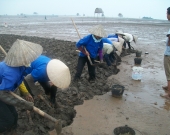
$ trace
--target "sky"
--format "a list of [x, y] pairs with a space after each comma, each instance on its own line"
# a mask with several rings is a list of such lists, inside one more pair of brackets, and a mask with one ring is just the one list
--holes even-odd
[[135, 18], [150, 17], [156, 19], [158, 19], [167, 20], [166, 15], [166, 10], [170, 5], [170, 0], [0, 0], [0, 15], [5, 15], [3, 14], [11, 15], [15, 15], [23, 13], [24, 14], [29, 15], [33, 15], [33, 12], [37, 12], [40, 15], [76, 15], [78, 12], [82, 17], [84, 13], [86, 17], [87, 16], [94, 16], [95, 7], [96, 8], [102, 8], [103, 12], [106, 17], [118, 17], [118, 14], [121, 13], [123, 14], [123, 17], [130, 18]]

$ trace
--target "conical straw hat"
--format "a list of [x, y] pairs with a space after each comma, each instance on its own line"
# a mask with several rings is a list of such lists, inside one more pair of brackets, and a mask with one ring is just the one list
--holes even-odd
[[119, 57], [121, 53], [118, 51], [116, 51], [116, 53]]
[[119, 38], [119, 42], [113, 42], [114, 47], [121, 53], [122, 52], [122, 48], [124, 40], [125, 39], [120, 38], [122, 37], [117, 37]]
[[119, 30], [118, 29], [115, 33], [116, 34], [121, 35], [125, 36], [124, 35], [123, 31]]
[[9, 51], [8, 51], [7, 55], [4, 60], [7, 65], [13, 67], [23, 66], [27, 66], [28, 65], [38, 57], [42, 53], [43, 49], [41, 45], [26, 41], [17, 39], [13, 44]]
[[60, 88], [65, 88], [69, 87], [71, 80], [70, 70], [69, 69], [64, 63], [57, 59], [53, 59], [52, 61], [51, 59], [47, 66], [47, 74], [51, 82], [56, 86]]
[[106, 33], [102, 25], [97, 25], [95, 26], [90, 29], [89, 28], [89, 33], [90, 33], [97, 36], [102, 37], [107, 37]]

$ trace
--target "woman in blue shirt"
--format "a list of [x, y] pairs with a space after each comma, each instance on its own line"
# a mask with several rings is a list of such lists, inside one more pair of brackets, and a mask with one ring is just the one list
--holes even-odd
[[47, 65], [51, 59], [46, 56], [42, 55], [41, 54], [38, 58], [31, 63], [30, 68], [26, 68], [28, 69], [26, 71], [28, 75], [25, 78], [26, 82], [29, 87], [28, 90], [34, 95], [39, 95], [40, 93], [40, 92], [35, 85], [35, 82], [39, 82], [41, 86], [42, 86], [45, 91], [46, 94], [49, 95], [50, 95], [50, 99], [51, 103], [55, 103], [55, 98], [57, 90], [57, 87], [55, 86], [51, 83], [49, 77], [48, 79], [47, 70]]
[[[0, 133], [7, 134], [12, 134], [16, 131], [14, 131], [17, 126], [18, 114], [14, 106], [21, 107], [24, 109], [28, 110], [32, 110], [33, 108], [33, 103], [22, 100], [20, 100], [8, 92], [12, 91], [13, 92], [22, 82], [24, 78], [26, 66], [28, 64], [33, 60], [37, 58], [40, 55], [42, 48], [40, 45], [25, 41], [17, 39], [12, 46], [8, 52], [8, 53], [3, 62], [0, 62]], [[26, 61], [20, 61], [22, 60], [18, 59], [18, 54], [21, 57], [28, 58], [24, 60]], [[19, 54], [17, 50], [21, 50]], [[29, 58], [31, 57], [27, 57], [31, 55], [33, 57]], [[37, 52], [36, 48], [37, 49], [39, 50]], [[30, 53], [25, 53], [28, 52]]]
[[75, 75], [74, 80], [75, 81], [79, 79], [82, 73], [82, 71], [86, 63], [87, 63], [88, 67], [89, 77], [89, 82], [94, 81], [95, 79], [95, 67], [91, 65], [87, 57], [88, 56], [90, 56], [92, 62], [94, 63], [94, 60], [97, 56], [99, 52], [99, 57], [101, 62], [103, 61], [103, 57], [102, 52], [103, 44], [102, 37], [105, 37], [106, 35], [104, 30], [102, 26], [100, 25], [98, 25], [89, 30], [89, 31], [91, 34], [86, 36], [78, 41], [76, 44], [76, 46], [81, 52], [79, 54], [78, 62], [77, 67], [77, 71]]
[[33, 103], [25, 102], [18, 99], [14, 97], [10, 94], [7, 92], [12, 91], [13, 91], [20, 85], [23, 80], [23, 79], [25, 68], [24, 66], [18, 67], [11, 67], [5, 64], [7, 63], [4, 62], [0, 62], [0, 100], [0, 133], [6, 131], [8, 132], [11, 128], [11, 130], [16, 128], [17, 124], [18, 116], [18, 114], [14, 106], [20, 106], [21, 104], [25, 104], [21, 106], [23, 107], [27, 110], [28, 110], [32, 109], [33, 105]]

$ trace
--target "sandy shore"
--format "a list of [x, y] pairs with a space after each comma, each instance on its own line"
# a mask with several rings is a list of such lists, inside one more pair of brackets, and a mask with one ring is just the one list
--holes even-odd
[[[169, 109], [170, 111], [170, 102], [167, 100], [160, 97], [160, 93], [164, 93], [161, 86], [166, 85], [166, 80], [163, 65], [163, 57], [165, 46], [166, 34], [170, 28], [170, 24], [166, 21], [154, 20], [121, 19], [111, 18], [99, 19], [89, 18], [74, 18], [76, 24], [81, 36], [88, 34], [88, 29], [93, 25], [102, 24], [108, 33], [113, 33], [117, 30], [120, 29], [127, 33], [131, 33], [139, 37], [137, 45], [133, 44], [131, 45], [136, 49], [142, 51], [142, 66], [144, 69], [142, 81], [135, 81], [131, 79], [132, 70], [131, 70], [134, 65], [135, 54], [133, 54], [123, 57], [121, 62], [119, 75], [111, 75], [108, 79], [108, 84], [112, 85], [115, 81], [120, 84], [125, 86], [126, 88], [122, 99], [117, 99], [112, 97], [110, 92], [109, 92], [102, 96], [95, 96], [93, 99], [85, 101], [83, 105], [75, 106], [76, 111], [77, 113], [73, 123], [69, 126], [64, 128], [65, 133], [77, 135], [112, 135], [115, 127], [127, 125], [140, 131], [140, 132], [136, 131], [136, 135], [140, 135], [141, 131], [143, 135], [169, 135], [169, 130], [170, 124], [169, 120], [170, 116]], [[59, 39], [69, 41], [76, 41], [79, 39], [71, 21], [70, 18], [64, 17], [47, 17], [47, 20], [44, 20], [44, 17], [30, 17], [24, 18], [18, 17], [6, 17], [0, 16], [0, 34], [10, 34], [32, 36], [45, 37]], [[3, 26], [4, 22], [8, 24], [8, 28]], [[149, 52], [149, 54], [145, 54], [145, 52]]]

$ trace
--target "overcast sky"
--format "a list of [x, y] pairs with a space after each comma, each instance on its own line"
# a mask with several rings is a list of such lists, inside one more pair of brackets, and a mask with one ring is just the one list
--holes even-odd
[[166, 10], [170, 5], [170, 0], [0, 0], [0, 15], [8, 14], [9, 15], [16, 15], [21, 13], [29, 15], [33, 15], [33, 12], [37, 12], [40, 15], [53, 15], [51, 14], [58, 15], [75, 15], [78, 13], [81, 15], [85, 14], [85, 16], [94, 16], [94, 12], [95, 8], [102, 8], [106, 17], [117, 17], [118, 13], [122, 13], [124, 17], [133, 18], [141, 18], [145, 16], [147, 17], [151, 17], [155, 19], [161, 19], [166, 20]]

